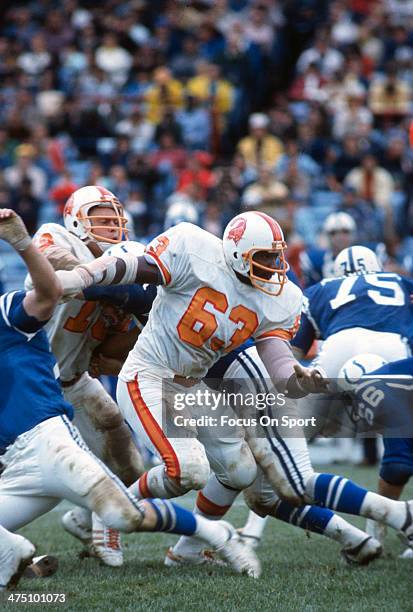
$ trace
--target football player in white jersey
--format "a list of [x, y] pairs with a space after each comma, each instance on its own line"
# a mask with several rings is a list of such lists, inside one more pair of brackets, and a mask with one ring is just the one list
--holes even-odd
[[[255, 340], [258, 354], [277, 390], [288, 394], [288, 401], [326, 390], [328, 382], [318, 370], [301, 367], [293, 356], [289, 344], [299, 325], [302, 297], [300, 289], [285, 279], [288, 266], [284, 256], [286, 246], [280, 226], [273, 219], [262, 213], [252, 211], [234, 217], [226, 228], [222, 241], [191, 224], [182, 224], [169, 230], [150, 244], [144, 257], [103, 258], [58, 274], [67, 296], [94, 284], [127, 284], [135, 282], [161, 284], [147, 324], [121, 370], [118, 388], [118, 401], [128, 423], [149, 444], [156, 448], [164, 461], [164, 466], [153, 467], [130, 489], [139, 497], [171, 497], [188, 490], [204, 488], [205, 510], [227, 509], [239, 491], [223, 480], [231, 477], [229, 466], [216, 461], [217, 456], [225, 461], [226, 455], [219, 440], [210, 441], [213, 434], [202, 432], [203, 442], [194, 437], [170, 438], [165, 434], [162, 414], [163, 380], [168, 379], [179, 385], [197, 387], [198, 381], [219, 358], [251, 337]], [[263, 472], [263, 477], [256, 480], [248, 496], [249, 504], [260, 514], [271, 514], [279, 496], [300, 507], [304, 503], [326, 506], [345, 512], [382, 520], [413, 540], [412, 501], [407, 504], [383, 498], [339, 476], [313, 472], [302, 431], [297, 426], [296, 437], [282, 441], [286, 453], [298, 467], [294, 479], [288, 479], [268, 437], [248, 441]], [[217, 477], [211, 482], [210, 464]]]
[[[89, 447], [126, 485], [130, 485], [143, 472], [143, 465], [130, 433], [116, 404], [99, 381], [88, 374], [90, 360], [94, 350], [108, 335], [122, 329], [125, 320], [116, 324], [116, 313], [111, 309], [107, 319], [104, 307], [99, 303], [76, 298], [59, 306], [46, 326], [46, 330], [59, 366], [61, 382], [65, 399], [75, 407], [75, 423]], [[127, 235], [126, 222], [123, 207], [113, 193], [100, 186], [86, 186], [74, 192], [66, 203], [63, 214], [65, 227], [54, 223], [46, 223], [39, 228], [34, 237], [34, 242], [56, 270], [70, 270], [80, 263], [87, 263], [102, 255], [108, 248], [124, 240]], [[112, 531], [107, 534], [107, 541], [103, 541], [100, 534], [94, 534], [93, 550], [103, 562], [112, 565], [121, 565], [122, 557], [118, 536]], [[82, 524], [90, 521], [87, 511], [69, 511], [63, 518], [64, 527], [74, 535], [82, 535]]]

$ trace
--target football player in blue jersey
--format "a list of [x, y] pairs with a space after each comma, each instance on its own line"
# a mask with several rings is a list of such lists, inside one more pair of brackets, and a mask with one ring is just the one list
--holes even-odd
[[387, 362], [408, 357], [413, 347], [413, 309], [410, 296], [413, 292], [413, 281], [394, 273], [383, 272], [374, 252], [362, 246], [354, 246], [343, 250], [337, 257], [334, 264], [335, 277], [325, 279], [304, 291], [304, 305], [300, 329], [292, 342], [297, 357], [304, 357], [315, 339], [323, 340], [322, 348], [315, 361], [325, 370], [328, 378], [337, 378], [340, 369], [347, 360], [357, 354], [364, 353], [371, 353], [379, 355]]
[[[399, 499], [407, 482], [413, 474], [413, 407], [412, 403], [413, 381], [413, 357], [386, 364], [375, 370], [362, 376], [354, 386], [354, 391], [350, 394], [353, 398], [354, 426], [358, 431], [369, 431], [373, 430], [383, 435], [384, 452], [381, 461], [378, 488], [380, 494], [393, 499]], [[377, 523], [368, 525], [368, 530], [382, 541], [385, 531]], [[413, 558], [413, 550], [408, 547], [400, 557], [409, 559]]]
[[356, 229], [356, 225], [354, 220], [349, 214], [342, 212], [332, 213], [326, 218], [323, 227], [323, 232], [327, 238], [329, 247], [325, 248], [311, 247], [301, 252], [299, 260], [300, 270], [304, 287], [308, 287], [324, 279], [334, 275], [334, 261], [339, 252], [353, 244], [355, 239]]
[[[62, 288], [54, 270], [33, 244], [21, 219], [11, 209], [0, 209], [0, 237], [10, 243], [22, 257], [32, 277], [33, 290], [6, 293], [0, 297], [0, 335], [2, 350], [0, 357], [0, 368], [2, 372], [2, 396], [0, 402], [0, 452], [5, 469], [0, 480], [0, 525], [8, 531], [15, 531], [51, 509], [63, 498], [92, 511], [109, 527], [126, 532], [141, 531], [162, 531], [184, 535], [196, 535], [217, 549], [236, 571], [258, 578], [260, 571], [258, 559], [249, 553], [232, 526], [225, 522], [213, 523], [184, 509], [169, 501], [156, 499], [138, 501], [112, 472], [89, 451], [76, 428], [72, 425], [73, 407], [64, 400], [60, 386], [56, 378], [56, 363], [43, 327], [52, 314], [62, 295]], [[10, 538], [8, 555], [0, 546], [0, 581], [4, 589], [14, 578], [6, 568], [28, 563], [33, 553], [31, 544]]]

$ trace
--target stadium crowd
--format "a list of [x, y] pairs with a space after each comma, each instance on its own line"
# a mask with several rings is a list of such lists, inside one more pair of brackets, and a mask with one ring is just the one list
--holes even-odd
[[413, 152], [408, 143], [408, 126], [413, 107], [413, 4], [402, 0], [194, 0], [108, 0], [102, 3], [91, 0], [39, 0], [4, 6], [0, 30], [0, 206], [16, 209], [32, 234], [43, 221], [60, 221], [65, 200], [76, 188], [88, 184], [101, 184], [112, 190], [127, 207], [136, 238], [144, 240], [162, 230], [167, 208], [175, 201], [192, 203], [199, 214], [199, 224], [219, 236], [229, 218], [243, 210], [258, 209], [273, 215], [286, 230], [291, 260], [302, 280], [297, 252], [328, 243], [328, 236], [319, 232], [330, 212], [345, 211], [355, 220], [355, 242], [377, 247], [388, 268], [413, 273]]

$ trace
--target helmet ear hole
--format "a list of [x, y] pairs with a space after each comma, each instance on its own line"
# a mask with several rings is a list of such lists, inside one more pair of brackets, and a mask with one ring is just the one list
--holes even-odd
[[73, 226], [76, 227], [78, 226], [78, 223], [75, 219], [73, 222]]
[[235, 251], [233, 254], [234, 258], [237, 259], [238, 259], [238, 253]]

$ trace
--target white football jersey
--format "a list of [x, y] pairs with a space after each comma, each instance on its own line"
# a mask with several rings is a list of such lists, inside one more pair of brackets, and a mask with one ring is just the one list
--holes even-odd
[[273, 335], [290, 341], [298, 329], [302, 303], [302, 292], [295, 284], [287, 282], [280, 296], [272, 296], [241, 282], [225, 262], [221, 239], [190, 223], [181, 223], [159, 236], [148, 245], [145, 257], [157, 265], [163, 277], [164, 285], [159, 288], [146, 325], [129, 355], [120, 373], [120, 378], [125, 381], [133, 380], [143, 363], [171, 377], [175, 374], [190, 377], [203, 377], [212, 365], [221, 357], [252, 337], [259, 340]]
[[[88, 370], [90, 360], [93, 350], [104, 340], [107, 330], [102, 315], [102, 306], [97, 302], [74, 299], [57, 307], [52, 317], [45, 327], [52, 349], [59, 366], [61, 381], [70, 381], [76, 376]], [[95, 259], [93, 255], [88, 248], [79, 238], [72, 234], [65, 227], [52, 223], [42, 224], [34, 236], [35, 245], [47, 256], [47, 248], [52, 245], [60, 246], [68, 250], [82, 263], [86, 263]]]

